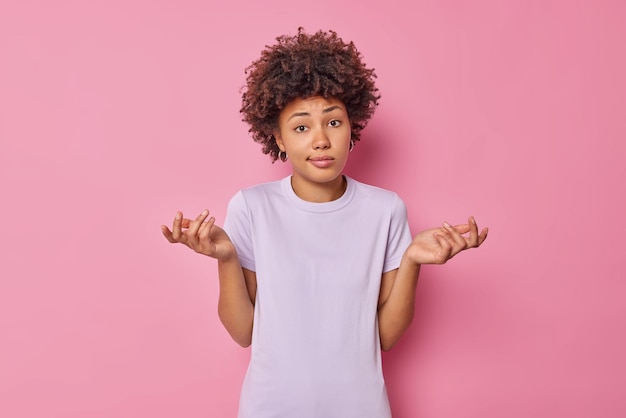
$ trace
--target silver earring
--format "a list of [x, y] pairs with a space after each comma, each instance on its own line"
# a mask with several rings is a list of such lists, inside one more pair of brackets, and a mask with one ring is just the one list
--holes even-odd
[[349, 152], [352, 152], [354, 148], [355, 144], [354, 140], [350, 140], [350, 143]]
[[[286, 152], [281, 150], [279, 150], [278, 156], [277, 156], [279, 160], [283, 161], [281, 162], [286, 162], [288, 158], [288, 156]], [[284, 158], [282, 155], [280, 154], [284, 154]]]

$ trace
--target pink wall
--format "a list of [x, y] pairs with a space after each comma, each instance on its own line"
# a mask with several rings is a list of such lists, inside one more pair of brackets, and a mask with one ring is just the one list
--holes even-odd
[[417, 320], [397, 348], [384, 356], [392, 407], [397, 418], [520, 417], [625, 417], [626, 372], [624, 251], [626, 94], [624, 45], [626, 8], [620, 1], [419, 1], [415, 2], [329, 1], [303, 2], [97, 1], [1, 1], [0, 6], [0, 164], [2, 237], [0, 295], [0, 417], [234, 417], [248, 352], [232, 343], [216, 317], [216, 263], [166, 243], [158, 228], [179, 209], [191, 215], [208, 206], [223, 221], [227, 201], [238, 188], [286, 175], [286, 166], [270, 164], [249, 137], [238, 113], [245, 68], [276, 35], [294, 32], [300, 24], [309, 30], [333, 28], [357, 45], [377, 72], [384, 100], [352, 157], [348, 172], [361, 180], [396, 190], [407, 201], [413, 232], [446, 220], [460, 223], [471, 213], [492, 232], [482, 249], [458, 256], [449, 265], [425, 268], [418, 288]]

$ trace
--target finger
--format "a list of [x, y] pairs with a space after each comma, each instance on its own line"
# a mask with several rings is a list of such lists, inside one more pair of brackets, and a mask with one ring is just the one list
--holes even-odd
[[165, 238], [171, 243], [176, 243], [176, 240], [173, 238], [172, 233], [165, 225], [161, 225], [161, 231]]
[[470, 229], [470, 236], [468, 240], [468, 245], [471, 247], [477, 247], [479, 244], [478, 227], [475, 220], [473, 216], [468, 217], [468, 221]]
[[444, 222], [443, 225], [446, 230], [450, 233], [450, 235], [454, 242], [454, 246], [453, 253], [457, 253], [463, 249], [467, 248], [468, 243], [466, 238], [462, 236], [460, 232], [459, 232], [447, 222]]
[[205, 241], [209, 240], [211, 229], [215, 222], [215, 218], [211, 217], [207, 222], [204, 222], [200, 228], [198, 235], [201, 241]]
[[190, 224], [191, 224], [191, 220], [186, 218], [183, 218], [181, 222], [182, 229], [183, 228], [189, 228]]
[[439, 233], [435, 233], [434, 236], [441, 248], [436, 257], [435, 263], [439, 264], [443, 264], [451, 257], [454, 241], [451, 241], [450, 239]]
[[191, 223], [187, 231], [188, 236], [192, 236], [195, 238], [200, 227], [208, 215], [209, 211], [206, 209], [192, 222]]
[[484, 242], [487, 237], [488, 233], [488, 228], [484, 228], [481, 232], [478, 238], [478, 246], [479, 246]]
[[434, 236], [437, 240], [438, 242], [441, 240], [445, 240], [446, 244], [446, 246], [454, 246], [455, 242], [453, 237], [451, 231], [443, 226], [439, 228], [438, 228], [434, 234]]
[[172, 229], [172, 234], [173, 238], [176, 242], [180, 242], [181, 236], [182, 236], [181, 225], [182, 220], [183, 216], [182, 212], [178, 211], [174, 219]]
[[468, 224], [460, 224], [458, 225], [454, 225], [453, 228], [461, 234], [465, 234], [469, 232], [470, 232], [470, 225]]
[[443, 234], [439, 233], [435, 233], [434, 236], [437, 241], [442, 248], [451, 250], [454, 245], [454, 241], [448, 234], [447, 236]]

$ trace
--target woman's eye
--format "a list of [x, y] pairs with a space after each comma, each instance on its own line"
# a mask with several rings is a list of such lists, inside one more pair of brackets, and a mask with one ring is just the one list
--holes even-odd
[[341, 122], [338, 120], [331, 120], [329, 123], [330, 126], [333, 127], [337, 127], [341, 125]]
[[295, 129], [296, 132], [302, 132], [306, 131], [306, 127], [302, 125], [298, 126]]

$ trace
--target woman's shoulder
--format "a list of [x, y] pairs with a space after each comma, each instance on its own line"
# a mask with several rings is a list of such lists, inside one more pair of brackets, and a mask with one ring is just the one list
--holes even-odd
[[246, 202], [246, 204], [254, 204], [259, 202], [259, 200], [264, 200], [268, 197], [271, 197], [281, 193], [281, 184], [285, 179], [280, 179], [282, 180], [271, 181], [245, 187], [239, 190], [231, 199], [237, 201]]
[[258, 210], [266, 206], [268, 201], [273, 200], [272, 196], [280, 193], [280, 187], [281, 180], [275, 181], [262, 183], [245, 187], [237, 191], [229, 200], [227, 209], [228, 213], [233, 214], [237, 213], [249, 215], [251, 207]]
[[280, 189], [282, 183], [285, 179], [279, 179], [281, 180], [276, 180], [257, 184], [248, 186], [241, 189], [240, 192], [244, 194], [248, 194], [263, 193], [270, 192], [277, 189]]
[[401, 199], [396, 192], [377, 186], [361, 182], [348, 177], [349, 181], [353, 181], [356, 192], [356, 196], [359, 196], [360, 198], [373, 199], [377, 199], [377, 200], [394, 202]]

